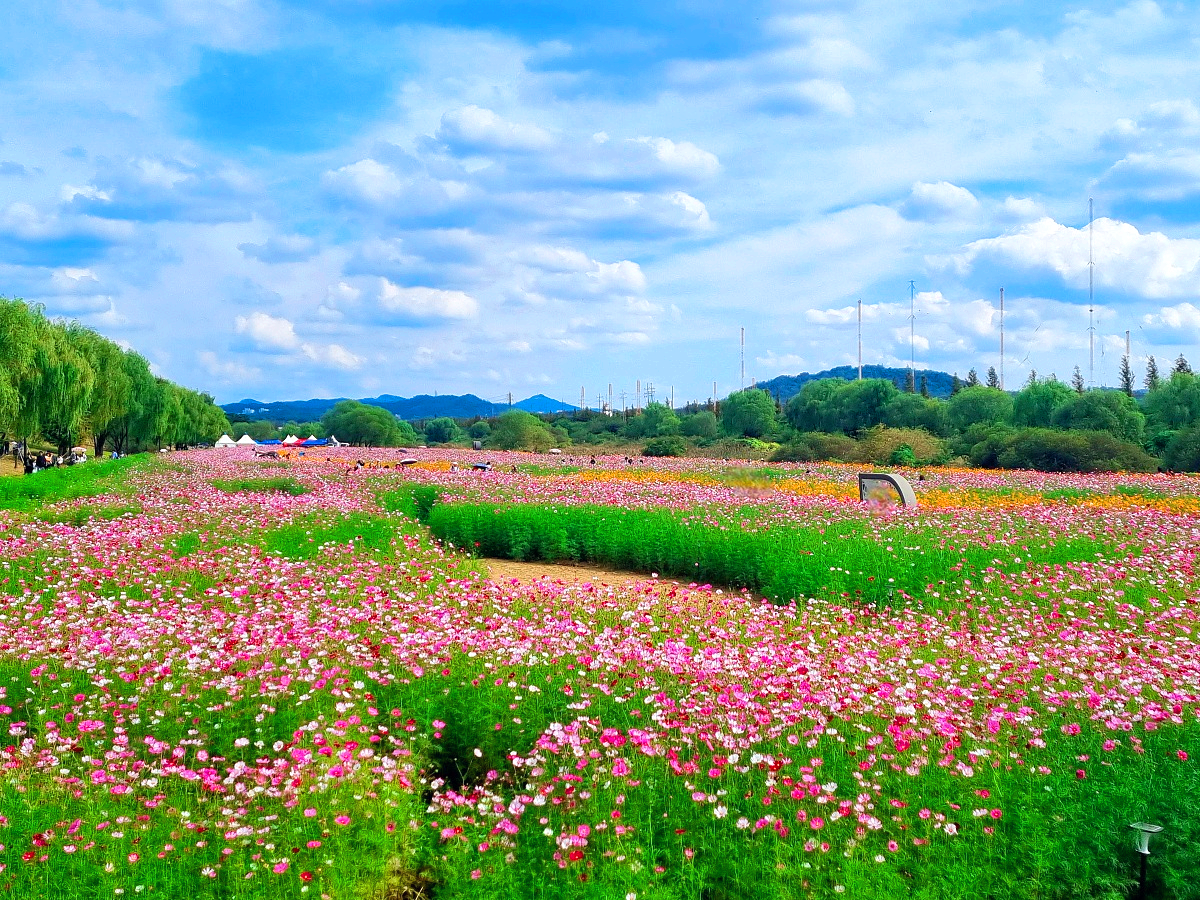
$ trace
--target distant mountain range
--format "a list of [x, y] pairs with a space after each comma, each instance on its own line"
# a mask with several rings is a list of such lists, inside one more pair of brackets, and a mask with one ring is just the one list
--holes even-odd
[[[766, 390], [784, 404], [795, 395], [809, 382], [831, 378], [854, 380], [858, 379], [858, 369], [854, 366], [841, 366], [816, 373], [802, 373], [794, 376], [782, 375], [756, 385], [761, 389]], [[919, 391], [922, 377], [926, 377], [930, 397], [947, 398], [951, 395], [953, 376], [945, 372], [933, 370], [915, 370], [915, 388]], [[882, 379], [891, 380], [903, 391], [909, 369], [871, 365], [863, 365], [862, 374], [863, 379]]]
[[[509, 404], [489, 402], [473, 394], [457, 395], [420, 395], [410, 398], [384, 394], [374, 398], [363, 398], [358, 402], [383, 408], [402, 419], [413, 421], [444, 417], [463, 419], [498, 416], [509, 408]], [[250, 398], [221, 406], [228, 415], [254, 420], [268, 420], [278, 423], [289, 421], [302, 422], [318, 420], [342, 398], [266, 402]], [[785, 403], [811, 381], [830, 378], [857, 379], [857, 367], [841, 366], [820, 372], [782, 375], [756, 385]], [[579, 407], [539, 394], [511, 404], [513, 408], [539, 414], [577, 411]], [[916, 370], [916, 385], [919, 390], [921, 377], [926, 377], [930, 396], [942, 398], [950, 397], [953, 375], [941, 371]], [[865, 364], [862, 377], [888, 379], [903, 389], [908, 369]]]
[[[473, 394], [457, 395], [421, 395], [409, 398], [386, 394], [373, 398], [363, 398], [358, 402], [383, 408], [403, 419], [413, 421], [444, 417], [459, 419], [497, 416], [509, 408], [507, 403], [492, 403]], [[318, 420], [337, 403], [346, 398], [266, 402], [249, 398], [221, 406], [227, 415], [243, 417], [250, 420], [291, 421], [302, 422]], [[578, 408], [539, 393], [514, 404], [512, 407], [535, 413], [572, 412]]]

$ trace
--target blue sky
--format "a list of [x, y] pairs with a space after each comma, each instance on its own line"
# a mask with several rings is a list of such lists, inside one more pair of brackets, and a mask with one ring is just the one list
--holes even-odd
[[[1151, 353], [1165, 366], [1181, 352], [1200, 360], [1200, 17], [1195, 3], [896, 2], [523, 2], [346, 0], [39, 0], [14, 6], [0, 41], [0, 294], [36, 301], [143, 352], [162, 375], [228, 400], [473, 392], [492, 400], [541, 392], [570, 401], [650, 383], [680, 403], [739, 388], [739, 328], [746, 328], [746, 382], [856, 362], [856, 301], [864, 302], [864, 362], [957, 370], [999, 368], [999, 288], [1006, 288], [1006, 381], [1088, 369], [1088, 198], [1094, 198], [1095, 384], [1114, 384], [1128, 329], [1137, 372]], [[915, 343], [910, 340], [909, 281], [916, 287]]]

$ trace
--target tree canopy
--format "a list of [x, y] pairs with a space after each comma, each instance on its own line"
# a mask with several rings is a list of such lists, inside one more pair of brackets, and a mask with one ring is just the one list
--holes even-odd
[[0, 439], [42, 438], [62, 452], [90, 437], [97, 456], [110, 444], [121, 452], [153, 446], [196, 444], [213, 441], [229, 427], [226, 417], [211, 397], [154, 377], [145, 359], [74, 321], [68, 322], [46, 318], [42, 307], [0, 296]]
[[321, 422], [327, 433], [344, 442], [370, 447], [402, 446], [402, 433], [396, 416], [383, 408], [360, 403], [356, 400], [343, 400], [338, 403], [322, 417]]
[[487, 439], [487, 447], [511, 450], [519, 449], [544, 451], [552, 447], [555, 441], [548, 426], [536, 416], [523, 410], [513, 409], [503, 414], [497, 418]]
[[731, 394], [724, 403], [721, 416], [724, 429], [729, 435], [757, 438], [767, 435], [775, 429], [777, 412], [775, 402], [766, 391], [754, 389], [750, 389]]

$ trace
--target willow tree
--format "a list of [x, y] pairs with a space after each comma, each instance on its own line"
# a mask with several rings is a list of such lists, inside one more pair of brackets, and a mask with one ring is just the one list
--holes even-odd
[[13, 435], [20, 436], [19, 425], [25, 400], [22, 390], [29, 377], [35, 351], [38, 314], [21, 300], [0, 297], [0, 440], [6, 441]]
[[126, 453], [138, 445], [151, 442], [153, 435], [153, 411], [151, 407], [157, 388], [155, 378], [146, 359], [130, 349], [123, 354], [122, 367], [130, 386], [125, 412], [111, 423], [107, 437], [112, 439], [114, 450], [119, 453]]
[[174, 442], [186, 446], [212, 442], [231, 427], [224, 412], [216, 404], [212, 395], [181, 388], [180, 400], [181, 415]]
[[164, 379], [152, 376], [152, 383], [143, 395], [141, 408], [137, 423], [137, 436], [133, 447], [161, 446], [172, 431], [174, 423], [171, 413], [172, 399], [169, 382]]
[[74, 324], [67, 329], [74, 337], [76, 344], [88, 359], [94, 374], [94, 382], [86, 415], [86, 423], [91, 435], [95, 457], [101, 456], [114, 422], [124, 415], [128, 407], [132, 383], [124, 367], [124, 352], [115, 343], [91, 330]]
[[95, 383], [95, 373], [87, 353], [88, 331], [75, 324], [66, 326], [56, 323], [47, 323], [48, 327], [35, 354], [35, 366], [38, 371], [37, 386], [33, 398], [38, 407], [39, 432], [63, 454], [80, 439], [86, 423]]

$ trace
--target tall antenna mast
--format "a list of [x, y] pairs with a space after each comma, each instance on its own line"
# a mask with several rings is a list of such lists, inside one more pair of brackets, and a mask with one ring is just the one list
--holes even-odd
[[915, 369], [915, 281], [910, 280], [910, 372], [912, 379], [913, 391], [916, 392]]
[[1089, 283], [1089, 387], [1094, 387], [1094, 339], [1095, 335], [1094, 320], [1094, 270], [1093, 247], [1093, 200], [1089, 197], [1089, 259], [1088, 263]]
[[1126, 331], [1126, 340], [1125, 355], [1128, 361], [1131, 356], [1131, 350], [1130, 331], [1128, 328]]
[[1004, 289], [1002, 286], [1000, 290], [1000, 387], [1003, 391], [1005, 382], [1004, 373], [1005, 344], [1004, 323]]
[[740, 330], [741, 334], [740, 346], [741, 364], [740, 389], [744, 390], [745, 376], [745, 329], [743, 326]]
[[862, 368], [862, 302], [860, 297], [857, 302], [858, 314], [858, 380], [862, 380], [863, 375]]

